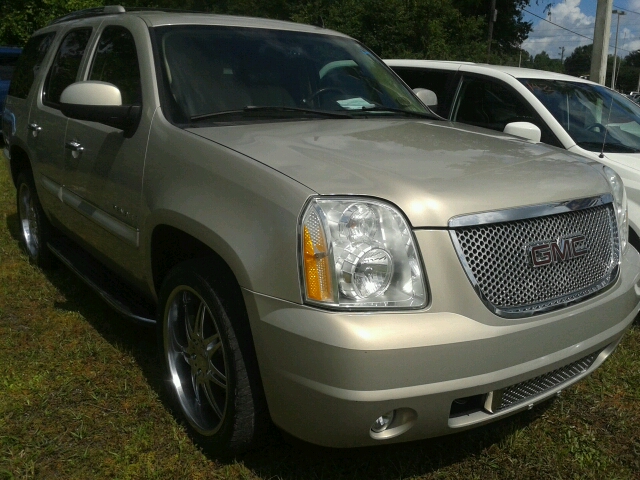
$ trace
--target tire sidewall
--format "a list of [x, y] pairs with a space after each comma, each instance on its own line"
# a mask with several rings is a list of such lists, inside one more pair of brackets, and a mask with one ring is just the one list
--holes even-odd
[[[31, 263], [40, 267], [48, 267], [51, 263], [51, 254], [47, 245], [50, 235], [50, 230], [48, 220], [41, 206], [33, 178], [31, 170], [23, 170], [18, 176], [16, 182], [16, 204], [18, 216], [20, 240], [21, 246], [29, 258]], [[20, 194], [23, 184], [29, 189], [34, 208], [35, 220], [37, 224], [37, 236], [38, 248], [34, 255], [28, 247], [26, 241], [20, 215], [20, 205], [21, 201]]]
[[[189, 262], [173, 269], [168, 275], [161, 288], [159, 296], [159, 304], [161, 315], [157, 324], [157, 338], [159, 352], [161, 356], [163, 375], [173, 408], [177, 411], [187, 427], [190, 434], [203, 448], [223, 456], [233, 452], [231, 442], [234, 435], [237, 412], [238, 369], [244, 369], [244, 361], [236, 337], [235, 331], [220, 298], [212, 288], [201, 265]], [[228, 393], [226, 411], [223, 421], [219, 429], [212, 435], [203, 435], [191, 422], [188, 416], [184, 411], [177, 392], [170, 380], [170, 372], [167, 348], [165, 344], [165, 336], [169, 307], [168, 302], [176, 288], [186, 286], [195, 291], [207, 305], [213, 317], [219, 332], [223, 346], [228, 375], [227, 380], [227, 389]]]

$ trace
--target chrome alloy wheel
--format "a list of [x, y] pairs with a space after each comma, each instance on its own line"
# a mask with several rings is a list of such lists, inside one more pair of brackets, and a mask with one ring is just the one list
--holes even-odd
[[190, 287], [182, 285], [173, 290], [166, 304], [164, 328], [164, 350], [172, 384], [183, 411], [192, 426], [201, 434], [207, 436], [215, 434], [220, 428], [224, 421], [229, 400], [228, 383], [228, 361], [218, 325], [207, 304], [197, 292]]
[[39, 232], [38, 217], [36, 211], [36, 205], [33, 193], [30, 187], [27, 183], [21, 183], [19, 187], [18, 197], [18, 201], [20, 222], [24, 244], [30, 257], [37, 258], [39, 251]]

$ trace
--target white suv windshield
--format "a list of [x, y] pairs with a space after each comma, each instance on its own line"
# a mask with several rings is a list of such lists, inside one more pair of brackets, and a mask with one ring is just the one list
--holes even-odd
[[569, 134], [578, 146], [592, 152], [631, 153], [640, 152], [640, 107], [621, 95], [602, 86], [584, 83], [537, 79], [519, 79], [522, 83], [530, 89]]
[[174, 26], [157, 28], [155, 34], [172, 121], [190, 124], [203, 121], [253, 120], [266, 117], [288, 118], [295, 116], [429, 115], [428, 111], [379, 59], [359, 43], [345, 37], [276, 30], [212, 26]]

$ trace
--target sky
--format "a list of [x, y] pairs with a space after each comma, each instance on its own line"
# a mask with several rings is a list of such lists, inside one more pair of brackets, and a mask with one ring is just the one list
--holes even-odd
[[[534, 56], [544, 50], [551, 58], [561, 58], [563, 46], [565, 59], [577, 47], [593, 43], [592, 39], [594, 32], [597, 0], [530, 0], [530, 6], [523, 11], [524, 20], [532, 22], [533, 28], [529, 35], [528, 39], [523, 42], [522, 48]], [[618, 55], [623, 57], [632, 51], [640, 49], [640, 0], [613, 0], [613, 9], [622, 11], [626, 14], [619, 16]], [[612, 14], [611, 27], [609, 46], [609, 55], [614, 53], [616, 30], [618, 15]]]

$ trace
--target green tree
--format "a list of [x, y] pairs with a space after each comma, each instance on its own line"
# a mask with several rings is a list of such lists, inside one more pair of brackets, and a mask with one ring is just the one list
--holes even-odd
[[[523, 15], [523, 9], [529, 6], [531, 0], [496, 0], [497, 15], [492, 34], [492, 50], [500, 55], [516, 53], [532, 29], [532, 22], [525, 21]], [[453, 0], [453, 6], [459, 10], [461, 14], [467, 17], [474, 17], [482, 20], [486, 32], [488, 28], [491, 0]]]
[[486, 45], [483, 40], [483, 24], [480, 19], [465, 17], [453, 5], [451, 0], [309, 0], [293, 7], [292, 19], [299, 22], [316, 24], [340, 31], [360, 40], [382, 57], [402, 57], [471, 60], [482, 60]]
[[[490, 0], [122, 0], [121, 5], [128, 6], [174, 8], [290, 20], [324, 26], [346, 33], [360, 40], [383, 57], [405, 57], [481, 61], [486, 61], [488, 14]], [[2, 0], [0, 4], [0, 44], [23, 45], [31, 34], [54, 18], [72, 11], [114, 3], [106, 0]], [[530, 30], [530, 24], [522, 20], [520, 8], [529, 4], [529, 0], [496, 0], [499, 12], [493, 35], [492, 59], [493, 63], [507, 63], [517, 53], [520, 44]]]
[[73, 11], [93, 7], [105, 5], [104, 0], [1, 0], [0, 5], [0, 44], [20, 46], [24, 45], [34, 31], [44, 26], [52, 19]]
[[560, 61], [560, 59], [551, 59], [545, 50], [535, 56], [533, 60], [532, 67], [536, 69], [561, 73], [564, 71], [563, 65]]
[[565, 72], [570, 75], [577, 76], [582, 76], [590, 74], [592, 51], [593, 51], [593, 44], [578, 47], [566, 58], [564, 64]]

